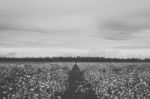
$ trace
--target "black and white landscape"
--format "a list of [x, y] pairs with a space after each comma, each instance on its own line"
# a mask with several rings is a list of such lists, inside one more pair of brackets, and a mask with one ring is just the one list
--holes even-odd
[[0, 99], [150, 99], [150, 38], [150, 0], [0, 0]]

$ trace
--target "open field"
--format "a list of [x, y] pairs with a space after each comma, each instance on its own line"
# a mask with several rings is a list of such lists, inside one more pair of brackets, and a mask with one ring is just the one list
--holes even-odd
[[[59, 92], [63, 92], [66, 88], [66, 84], [68, 76], [68, 73], [72, 68], [75, 63], [46, 63], [38, 62], [34, 63], [30, 62], [26, 63], [14, 63], [10, 62], [12, 63], [0, 63], [0, 97], [3, 99], [2, 97], [8, 97], [8, 99], [50, 99], [50, 98], [56, 91]], [[92, 88], [95, 92], [98, 98], [99, 99], [150, 99], [150, 63], [108, 63], [104, 62], [106, 63], [77, 63], [78, 67], [83, 71], [85, 79], [92, 85]]]

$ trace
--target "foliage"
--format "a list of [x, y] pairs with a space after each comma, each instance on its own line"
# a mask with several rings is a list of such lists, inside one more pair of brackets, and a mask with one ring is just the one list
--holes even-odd
[[[8, 97], [8, 99], [21, 99], [50, 99], [52, 95], [60, 94], [64, 94], [63, 92], [68, 89], [72, 89], [78, 94], [82, 94], [77, 98], [81, 99], [86, 96], [89, 97], [96, 93], [96, 96], [98, 96], [98, 99], [150, 99], [150, 70], [149, 63], [78, 63], [79, 68], [77, 67], [73, 67], [76, 68], [71, 70], [77, 74], [75, 75], [70, 73], [68, 77], [68, 73], [71, 69], [74, 63], [44, 63], [40, 62], [42, 63], [0, 63], [0, 97]], [[76, 77], [78, 78], [80, 83], [76, 82], [77, 86], [72, 88], [70, 83], [70, 85], [69, 86], [68, 82], [74, 82]], [[90, 94], [84, 94], [84, 92], [88, 92]]]

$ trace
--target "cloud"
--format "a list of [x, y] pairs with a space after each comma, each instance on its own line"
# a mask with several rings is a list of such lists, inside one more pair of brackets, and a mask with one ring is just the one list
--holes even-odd
[[131, 32], [131, 34], [127, 32], [123, 32], [113, 31], [106, 31], [102, 33], [102, 37], [107, 40], [128, 40], [132, 39], [133, 36]]
[[17, 55], [17, 53], [13, 52], [11, 52], [5, 55], [7, 57], [13, 57]]
[[0, 57], [5, 57], [3, 56], [8, 57], [13, 57], [17, 56], [17, 53], [13, 52], [7, 52], [9, 53], [0, 54]]
[[135, 39], [135, 36], [134, 35], [141, 33], [145, 34], [143, 32], [146, 30], [150, 30], [150, 18], [145, 15], [139, 14], [139, 12], [138, 13], [139, 15], [138, 16], [136, 11], [136, 13], [133, 13], [135, 14], [130, 16], [130, 17], [118, 19], [115, 18], [110, 20], [105, 20], [99, 24], [99, 28], [98, 28], [100, 32], [105, 39], [112, 40], [126, 40]]
[[53, 30], [55, 31], [51, 31], [47, 29], [41, 29], [37, 27], [38, 28], [34, 27], [31, 27], [18, 25], [12, 24], [14, 25], [8, 24], [0, 24], [0, 30], [2, 30], [9, 31], [7, 30], [12, 31], [22, 31], [31, 32], [44, 33], [54, 33], [59, 31]]
[[[10, 25], [10, 24], [0, 24], [0, 30], [6, 30], [7, 31], [7, 30], [11, 30], [11, 31], [32, 31], [35, 32], [38, 31], [38, 32], [41, 32], [40, 30], [32, 29], [26, 27], [22, 27], [22, 26]], [[42, 32], [43, 32], [43, 31]]]
[[122, 57], [121, 53], [119, 53], [121, 52], [117, 50], [105, 49], [92, 49], [88, 51], [88, 53], [84, 56], [94, 56], [107, 57], [112, 57], [110, 58], [118, 57]]
[[136, 24], [130, 22], [128, 23], [129, 22], [126, 23], [122, 21], [118, 22], [117, 23], [117, 19], [116, 21], [108, 21], [107, 23], [107, 21], [103, 24], [102, 28], [103, 26], [103, 29], [107, 30], [116, 31], [131, 32], [138, 32], [143, 29], [144, 29], [144, 26], [140, 25], [139, 26]]
[[110, 48], [117, 49], [150, 49], [150, 45], [146, 45], [142, 44], [144, 45], [130, 45], [126, 46], [128, 45], [121, 46], [123, 45], [118, 46], [114, 46]]
[[[119, 55], [123, 53], [123, 51], [118, 51], [118, 49], [122, 50], [126, 49], [138, 49], [143, 51], [144, 54], [143, 49], [149, 49], [148, 45], [150, 44], [149, 36], [150, 26], [150, 11], [147, 9], [150, 9], [149, 5], [150, 1], [146, 0], [114, 0], [76, 0], [74, 1], [70, 0], [56, 1], [40, 0], [35, 1], [33, 0], [29, 1], [23, 0], [15, 0], [11, 1], [7, 0], [3, 1], [1, 0], [0, 7], [0, 50], [5, 48], [9, 50], [3, 50], [3, 52], [8, 53], [15, 52], [19, 55], [27, 56], [27, 55], [31, 56], [58, 55], [88, 55], [87, 51], [89, 51], [91, 57], [93, 55], [114, 56], [119, 57]], [[107, 51], [107, 49], [113, 49], [113, 51]], [[96, 51], [102, 49], [105, 51]], [[20, 47], [22, 52], [20, 52]], [[36, 53], [39, 51], [41, 53]], [[120, 54], [114, 55], [118, 53]]]
[[[50, 17], [50, 18], [45, 17], [47, 18], [41, 17], [39, 18], [35, 16], [28, 19], [29, 18], [24, 17], [21, 19], [17, 18], [19, 19], [15, 21], [10, 20], [5, 22], [0, 22], [0, 30], [4, 30], [21, 31], [31, 32], [44, 33], [78, 33], [82, 32], [89, 31], [93, 28], [93, 23], [91, 18], [86, 16], [87, 15], [74, 14], [72, 15], [64, 16], [56, 18], [54, 18], [54, 19]], [[1, 18], [0, 21], [3, 21]], [[7, 17], [6, 19], [3, 20], [7, 20]], [[16, 17], [18, 17], [17, 15]]]
[[86, 11], [88, 8], [89, 10], [88, 5], [90, 5], [91, 0], [82, 0], [72, 1], [68, 0], [60, 1], [44, 1], [40, 0], [36, 1], [31, 1], [29, 2], [24, 0], [20, 2], [19, 0], [14, 0], [15, 4], [8, 3], [11, 1], [3, 1], [0, 5], [0, 30], [4, 30], [21, 31], [31, 32], [48, 33], [59, 33], [74, 32], [76, 33], [84, 31], [89, 31], [86, 29], [90, 28], [91, 22], [91, 21], [90, 17], [85, 14], [84, 11]]

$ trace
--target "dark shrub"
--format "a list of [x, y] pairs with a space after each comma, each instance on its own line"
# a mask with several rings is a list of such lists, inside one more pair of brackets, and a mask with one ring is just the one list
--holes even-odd
[[92, 89], [92, 85], [87, 82], [84, 77], [84, 73], [81, 71], [77, 65], [78, 64], [75, 64], [72, 69], [68, 74], [67, 84], [66, 86], [66, 90], [64, 91], [64, 95], [63, 99], [97, 99], [97, 98], [94, 91]]

